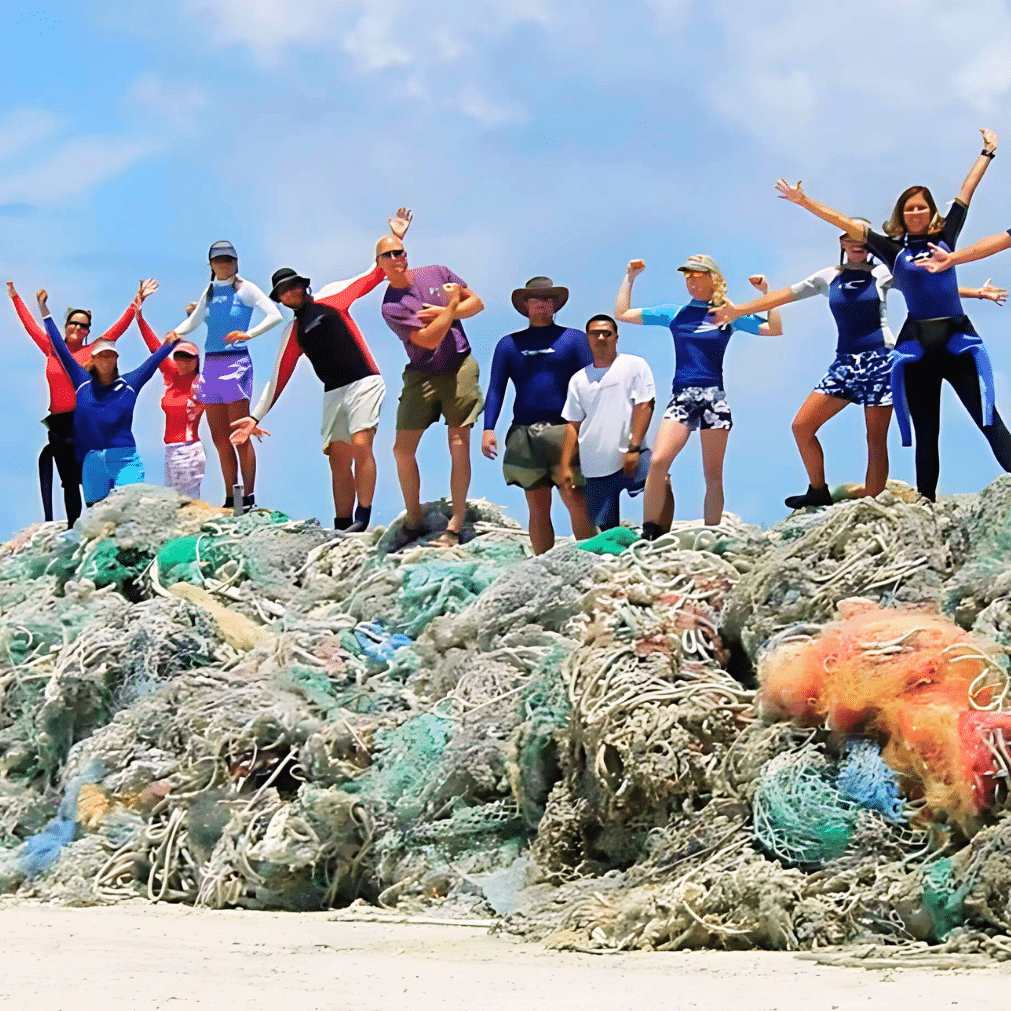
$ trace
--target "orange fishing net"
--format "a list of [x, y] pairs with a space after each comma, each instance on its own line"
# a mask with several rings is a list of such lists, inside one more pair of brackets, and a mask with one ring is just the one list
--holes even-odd
[[994, 662], [998, 649], [932, 612], [882, 608], [870, 601], [851, 599], [837, 605], [843, 620], [828, 626], [818, 637], [785, 641], [760, 662], [760, 711], [768, 720], [793, 720], [806, 726], [826, 726], [838, 733], [872, 735], [882, 746], [882, 758], [901, 775], [907, 797], [924, 800], [921, 818], [947, 818], [971, 833], [980, 812], [992, 804], [996, 779], [1011, 774], [1011, 758], [1003, 734], [1011, 729], [1011, 712], [1001, 711], [1008, 688], [1007, 674]]

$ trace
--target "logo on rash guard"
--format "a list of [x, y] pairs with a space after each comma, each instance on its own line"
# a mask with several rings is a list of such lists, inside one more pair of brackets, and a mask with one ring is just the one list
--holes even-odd
[[864, 280], [856, 280], [845, 282], [840, 285], [841, 289], [852, 290], [860, 289], [869, 284], [869, 279]]
[[521, 350], [520, 353], [525, 356], [532, 356], [550, 354], [556, 353], [554, 348], [537, 349]]

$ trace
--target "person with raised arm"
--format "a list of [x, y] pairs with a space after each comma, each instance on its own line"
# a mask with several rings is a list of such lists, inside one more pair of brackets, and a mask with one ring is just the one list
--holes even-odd
[[[677, 268], [684, 278], [689, 300], [686, 304], [663, 304], [645, 308], [630, 308], [633, 282], [646, 268], [644, 260], [631, 260], [616, 297], [615, 316], [621, 322], [668, 327], [673, 337], [676, 364], [670, 400], [657, 433], [645, 487], [643, 537], [652, 540], [663, 533], [669, 469], [695, 429], [700, 431], [705, 485], [704, 521], [708, 525], [719, 525], [724, 508], [723, 467], [728, 438], [733, 422], [724, 387], [723, 362], [729, 341], [736, 329], [764, 336], [778, 336], [783, 332], [778, 310], [771, 310], [767, 321], [755, 316], [744, 316], [731, 323], [716, 325], [709, 316], [710, 311], [722, 307], [727, 299], [727, 284], [713, 257], [698, 253]], [[748, 281], [763, 293], [769, 291], [764, 275], [753, 275]]]
[[[39, 325], [18, 294], [12, 281], [7, 281], [7, 290], [19, 319], [33, 341], [47, 358], [45, 371], [49, 392], [49, 415], [42, 421], [48, 431], [48, 441], [41, 451], [38, 463], [40, 486], [46, 522], [53, 520], [52, 484], [54, 462], [61, 482], [68, 527], [73, 527], [82, 510], [80, 466], [75, 454], [73, 438], [75, 397], [74, 388], [57, 355], [46, 329]], [[92, 345], [87, 343], [92, 327], [92, 312], [86, 309], [68, 309], [65, 316], [64, 341], [71, 354], [80, 365], [85, 367], [90, 363]], [[129, 328], [137, 309], [137, 303], [134, 299], [115, 323], [101, 335], [101, 341], [114, 342]]]
[[[886, 295], [892, 284], [891, 271], [882, 263], [875, 263], [865, 243], [854, 239], [844, 232], [840, 237], [840, 265], [825, 268], [797, 283], [739, 305], [726, 305], [710, 314], [716, 323], [730, 322], [742, 315], [759, 313], [819, 294], [827, 296], [837, 330], [836, 357], [821, 380], [804, 401], [793, 420], [792, 430], [810, 482], [806, 493], [787, 497], [784, 504], [790, 509], [831, 505], [833, 500], [826, 481], [824, 455], [817, 433], [822, 426], [851, 403], [863, 407], [868, 453], [865, 483], [849, 497], [876, 496], [885, 488], [889, 468], [887, 436], [892, 413], [891, 375], [893, 339], [886, 320]], [[989, 280], [982, 288], [959, 288], [962, 297], [989, 298], [1002, 304], [1007, 291], [990, 286]], [[852, 219], [869, 227], [870, 222], [861, 218]]]
[[780, 179], [775, 185], [781, 197], [804, 208], [865, 245], [892, 270], [894, 287], [904, 295], [908, 314], [896, 341], [891, 376], [894, 411], [904, 446], [912, 445], [912, 429], [916, 432], [915, 461], [917, 490], [928, 500], [935, 500], [939, 474], [940, 394], [942, 382], [947, 380], [988, 442], [997, 461], [1005, 471], [1011, 471], [1011, 435], [995, 408], [992, 366], [982, 341], [963, 310], [957, 278], [953, 270], [933, 273], [917, 265], [932, 258], [932, 245], [944, 252], [953, 252], [974, 192], [995, 155], [999, 140], [993, 131], [983, 129], [983, 149], [971, 167], [950, 210], [942, 218], [930, 190], [924, 185], [909, 186], [899, 197], [881, 233], [810, 198], [801, 187]]
[[[569, 380], [566, 400], [562, 412], [566, 425], [558, 476], [561, 486], [574, 485], [572, 466], [578, 450], [590, 520], [603, 532], [620, 524], [620, 495], [624, 490], [634, 497], [644, 490], [651, 458], [647, 435], [655, 404], [655, 388], [652, 372], [644, 358], [617, 352], [618, 330], [616, 320], [605, 314], [597, 314], [586, 323], [586, 333], [593, 357], [592, 363], [574, 374]], [[669, 529], [673, 515], [674, 503], [668, 480], [666, 499], [659, 526]]]
[[[224, 508], [233, 509], [233, 490], [241, 473], [243, 489], [242, 509], [247, 512], [255, 506], [256, 457], [253, 445], [247, 441], [236, 448], [230, 440], [232, 423], [249, 415], [249, 403], [252, 396], [253, 366], [246, 344], [282, 322], [281, 311], [255, 284], [238, 276], [238, 253], [229, 241], [217, 241], [209, 248], [208, 257], [211, 274], [210, 282], [186, 320], [171, 331], [182, 338], [206, 322], [205, 353], [203, 368], [196, 386], [197, 398], [203, 404], [221, 468], [225, 489]], [[254, 308], [263, 312], [263, 320], [255, 327], [250, 327]]]
[[115, 342], [102, 339], [91, 344], [91, 361], [86, 369], [74, 357], [47, 310], [47, 293], [43, 288], [36, 296], [45, 327], [53, 347], [75, 390], [74, 441], [77, 460], [81, 465], [84, 498], [88, 507], [104, 499], [114, 487], [144, 482], [145, 476], [132, 431], [133, 416], [138, 394], [180, 339], [177, 334], [169, 333], [161, 347], [138, 368], [121, 376], [118, 370], [118, 353]]
[[[294, 315], [281, 340], [272, 375], [251, 415], [233, 423], [232, 442], [240, 445], [253, 435], [259, 438], [270, 433], [258, 427], [287, 384], [301, 355], [305, 354], [324, 387], [321, 433], [323, 453], [329, 458], [335, 512], [334, 529], [353, 533], [366, 531], [370, 523], [377, 476], [373, 447], [386, 387], [369, 348], [349, 311], [356, 299], [370, 293], [386, 276], [377, 262], [372, 268], [353, 278], [328, 284], [313, 296], [309, 279], [286, 267], [273, 272], [271, 298], [293, 310]], [[401, 241], [412, 221], [411, 210], [402, 207], [389, 222], [394, 237]]]
[[528, 506], [530, 539], [534, 554], [542, 554], [555, 544], [555, 532], [551, 521], [552, 488], [556, 486], [570, 516], [574, 536], [581, 540], [593, 535], [577, 460], [570, 461], [568, 482], [559, 483], [558, 470], [567, 426], [562, 415], [570, 378], [594, 360], [584, 331], [558, 325], [553, 318], [568, 300], [568, 288], [554, 285], [550, 278], [538, 275], [511, 293], [513, 307], [530, 322], [528, 327], [500, 338], [495, 348], [485, 403], [482, 453], [490, 460], [497, 456], [496, 426], [510, 379], [514, 386], [513, 420], [505, 439], [503, 471], [507, 483], [524, 489]]
[[397, 414], [397, 431], [393, 450], [406, 511], [404, 522], [390, 550], [398, 550], [422, 537], [421, 478], [416, 456], [423, 433], [442, 416], [446, 421], [451, 465], [451, 516], [445, 530], [430, 543], [434, 548], [459, 545], [471, 476], [470, 435], [485, 403], [479, 384], [479, 370], [461, 321], [482, 312], [484, 304], [456, 273], [439, 264], [410, 269], [402, 239], [387, 235], [376, 244], [376, 259], [389, 281], [381, 310], [385, 321], [402, 342], [408, 358]]
[[[199, 435], [199, 424], [204, 407], [196, 398], [195, 387], [200, 375], [199, 349], [191, 342], [179, 340], [175, 345], [170, 357], [163, 359], [158, 366], [164, 378], [165, 390], [160, 403], [165, 416], [164, 444], [165, 448], [164, 484], [185, 496], [199, 500], [201, 493], [201, 484], [205, 473], [206, 457]], [[152, 329], [140, 309], [137, 310], [137, 323], [147, 347], [153, 352], [159, 352], [163, 342]], [[137, 297], [143, 299], [157, 290], [157, 281], [143, 281]]]

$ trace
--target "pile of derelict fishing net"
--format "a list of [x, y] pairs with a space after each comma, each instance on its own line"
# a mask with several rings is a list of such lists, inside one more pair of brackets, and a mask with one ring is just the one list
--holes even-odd
[[[1011, 827], [1003, 812], [1011, 769], [1003, 596], [994, 592], [1011, 563], [992, 527], [1011, 513], [1011, 482], [1002, 479], [977, 498], [934, 506], [891, 494], [796, 515], [766, 531], [729, 519], [714, 530], [684, 524], [652, 544], [624, 528], [532, 558], [524, 531], [489, 502], [471, 502], [462, 546], [386, 553], [393, 530], [344, 537], [266, 510], [235, 519], [161, 489], [123, 488], [68, 534], [54, 523], [28, 529], [0, 549], [0, 891], [78, 905], [141, 898], [223, 907], [317, 909], [362, 902], [381, 907], [438, 909], [443, 916], [502, 916], [508, 929], [574, 949], [761, 947], [804, 949], [860, 943], [872, 958], [883, 944], [907, 952], [1011, 954], [1006, 859]], [[427, 540], [446, 525], [445, 504], [426, 509]], [[869, 598], [839, 615], [840, 600]], [[756, 708], [755, 664], [764, 686]]]

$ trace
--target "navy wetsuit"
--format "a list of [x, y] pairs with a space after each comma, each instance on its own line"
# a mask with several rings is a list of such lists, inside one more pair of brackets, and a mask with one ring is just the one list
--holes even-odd
[[955, 269], [930, 274], [915, 263], [930, 256], [929, 242], [949, 251], [954, 249], [967, 213], [966, 205], [955, 200], [939, 233], [893, 239], [870, 230], [866, 240], [868, 248], [892, 268], [895, 286], [904, 296], [909, 314], [899, 334], [892, 372], [892, 386], [896, 417], [905, 446], [911, 445], [910, 420], [916, 433], [916, 479], [918, 492], [933, 501], [939, 474], [940, 393], [942, 380], [948, 381], [988, 441], [996, 459], [1005, 471], [1011, 471], [1011, 436], [994, 406], [994, 385], [991, 363], [981, 339], [963, 311]]

